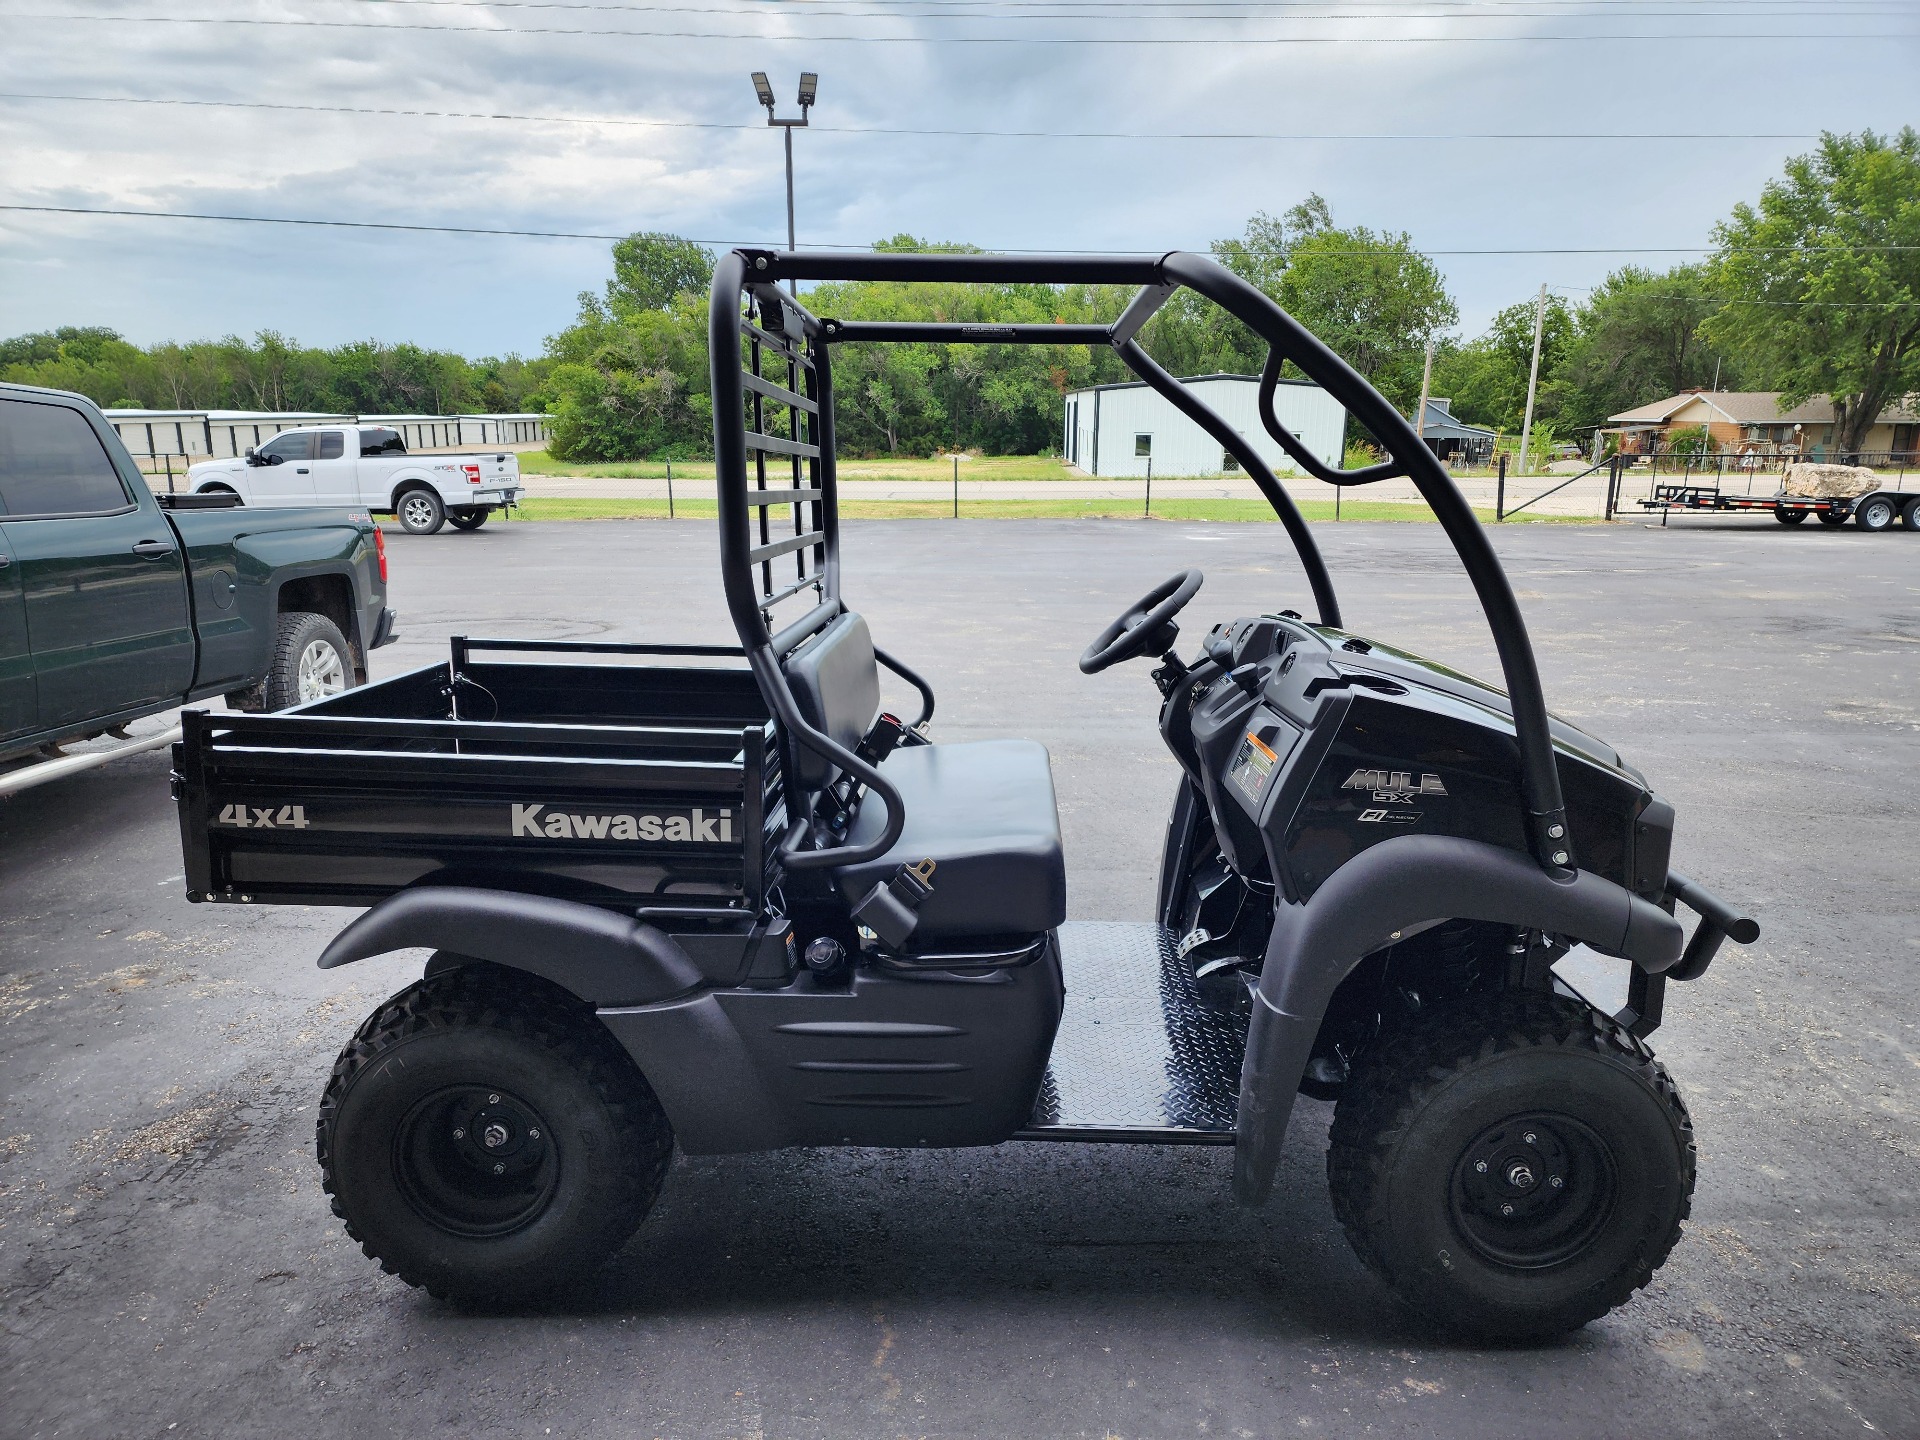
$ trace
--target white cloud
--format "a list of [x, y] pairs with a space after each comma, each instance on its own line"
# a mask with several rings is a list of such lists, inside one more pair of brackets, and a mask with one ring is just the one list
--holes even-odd
[[[635, 116], [747, 124], [747, 130], [661, 129], [0, 99], [0, 198], [4, 201], [619, 233], [657, 227], [709, 240], [768, 241], [785, 235], [780, 136], [759, 124], [746, 72], [768, 69], [786, 110], [800, 68], [821, 72], [820, 124], [968, 129], [1375, 132], [1893, 129], [1905, 121], [1917, 43], [1742, 40], [1743, 29], [1899, 29], [1901, 13], [1839, 21], [1745, 18], [1756, 8], [1696, 0], [1722, 17], [1345, 20], [1331, 30], [1374, 37], [1496, 31], [1721, 31], [1717, 42], [1164, 47], [875, 45], [552, 35], [426, 34], [392, 24], [833, 33], [1124, 33], [1131, 27], [1081, 22], [895, 20], [664, 12], [368, 4], [365, 0], [239, 0], [209, 14], [386, 22], [384, 30], [144, 24], [132, 17], [173, 12], [159, 0], [134, 0], [115, 24], [0, 17], [11, 90], [536, 114]], [[1472, 142], [1080, 141], [819, 133], [795, 136], [801, 242], [859, 244], [898, 231], [1016, 247], [1154, 250], [1198, 246], [1318, 189], [1341, 222], [1408, 231], [1428, 249], [1706, 244], [1712, 222], [1757, 190], [1804, 141]], [[0, 309], [9, 333], [64, 323], [107, 323], [142, 341], [274, 328], [317, 344], [376, 334], [483, 353], [535, 350], [608, 270], [605, 245], [0, 213]], [[1469, 329], [1539, 284], [1591, 285], [1625, 256], [1443, 257]], [[1268, 20], [1204, 33], [1274, 33]], [[1160, 33], [1203, 33], [1193, 20]]]

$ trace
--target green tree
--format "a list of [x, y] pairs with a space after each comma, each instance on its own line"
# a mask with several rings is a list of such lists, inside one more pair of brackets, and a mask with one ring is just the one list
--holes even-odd
[[1296, 244], [1308, 238], [1334, 229], [1328, 204], [1318, 193], [1310, 193], [1304, 200], [1289, 208], [1279, 218], [1259, 210], [1248, 220], [1242, 237], [1213, 242], [1210, 248], [1216, 261], [1269, 295], [1276, 295]]
[[0, 341], [0, 379], [77, 391], [106, 407], [180, 409], [219, 408], [340, 413], [454, 413], [475, 409], [515, 411], [534, 404], [549, 362], [510, 357], [472, 362], [450, 352], [369, 340], [325, 350], [301, 345], [277, 332], [263, 331], [248, 341], [232, 335], [216, 341], [166, 342], [142, 349], [104, 328], [66, 329]]
[[1757, 205], [1740, 204], [1717, 229], [1712, 274], [1724, 304], [1705, 324], [1708, 336], [1744, 357], [1782, 389], [1782, 404], [1790, 406], [1822, 393], [1832, 396], [1835, 448], [1842, 453], [1861, 449], [1868, 429], [1889, 402], [1920, 387], [1920, 133], [1907, 126], [1897, 136], [1824, 134], [1815, 152], [1789, 160], [1783, 177], [1767, 183]]
[[1319, 229], [1293, 244], [1275, 297], [1295, 317], [1394, 403], [1404, 408], [1416, 403], [1427, 339], [1457, 323], [1458, 310], [1433, 262], [1413, 247], [1409, 236], [1356, 227]]
[[710, 285], [714, 263], [714, 254], [692, 241], [660, 232], [639, 232], [616, 242], [613, 248], [614, 277], [606, 285], [606, 302], [615, 315], [666, 310], [683, 294], [705, 294]]
[[[1267, 344], [1241, 322], [1203, 298], [1183, 289], [1175, 293], [1144, 329], [1140, 341], [1167, 370], [1180, 375], [1258, 372], [1265, 363]], [[1212, 242], [1212, 256], [1226, 268], [1276, 300], [1294, 247], [1304, 239], [1333, 229], [1329, 205], [1320, 195], [1312, 193], [1278, 217], [1259, 210], [1249, 219], [1241, 237]]]
[[1702, 324], [1717, 309], [1712, 278], [1704, 265], [1683, 265], [1661, 274], [1629, 266], [1608, 276], [1575, 315], [1575, 332], [1556, 363], [1548, 389], [1555, 412], [1569, 429], [1585, 431], [1604, 423], [1610, 415], [1693, 388], [1742, 389], [1741, 367], [1702, 333]]
[[[1464, 344], [1443, 347], [1436, 354], [1432, 393], [1453, 399], [1452, 413], [1469, 423], [1516, 431], [1522, 427], [1530, 372], [1537, 296], [1500, 309], [1486, 333]], [[1559, 418], [1558, 392], [1554, 388], [1560, 368], [1574, 345], [1578, 327], [1576, 317], [1564, 299], [1549, 292], [1542, 321], [1540, 386], [1536, 399], [1536, 420]]]
[[552, 454], [573, 461], [629, 460], [646, 456], [684, 457], [710, 451], [711, 409], [705, 339], [705, 296], [683, 291], [664, 308], [633, 311], [618, 317], [588, 292], [581, 297], [581, 313], [575, 324], [548, 341], [550, 368], [542, 392], [551, 413]]

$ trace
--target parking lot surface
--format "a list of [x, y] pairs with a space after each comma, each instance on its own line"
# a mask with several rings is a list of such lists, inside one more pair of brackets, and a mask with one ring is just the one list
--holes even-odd
[[[139, 757], [0, 803], [0, 1435], [743, 1437], [1920, 1435], [1920, 1259], [1915, 1243], [1920, 1107], [1915, 753], [1920, 753], [1920, 537], [1735, 526], [1514, 527], [1495, 535], [1535, 634], [1550, 706], [1616, 744], [1678, 808], [1675, 865], [1762, 917], [1763, 938], [1671, 993], [1658, 1047], [1694, 1114], [1702, 1156], [1692, 1222], [1668, 1266], [1630, 1306], [1555, 1347], [1501, 1351], [1444, 1344], [1403, 1318], [1346, 1247], [1326, 1200], [1323, 1156], [1330, 1106], [1302, 1100], [1273, 1202], [1258, 1211], [1232, 1205], [1226, 1150], [1024, 1144], [953, 1152], [826, 1151], [677, 1161], [660, 1205], [612, 1268], [562, 1304], [501, 1315], [461, 1314], [382, 1276], [329, 1215], [312, 1156], [314, 1111], [333, 1055], [376, 1001], [420, 973], [417, 952], [322, 974], [313, 957], [354, 911], [188, 906], [163, 753]], [[1076, 918], [1145, 919], [1175, 767], [1159, 745], [1145, 664], [1084, 678], [1072, 661], [1102, 625], [1171, 571], [1198, 564], [1209, 582], [1188, 612], [1186, 649], [1217, 619], [1306, 603], [1278, 527], [1131, 522], [849, 523], [845, 591], [885, 645], [934, 681], [941, 738], [1033, 735], [1053, 752]], [[728, 641], [710, 522], [598, 522], [388, 538], [404, 640], [374, 656], [378, 675], [442, 658], [447, 635]], [[1498, 673], [1465, 582], [1433, 525], [1317, 525], [1355, 629], [1485, 674]]]

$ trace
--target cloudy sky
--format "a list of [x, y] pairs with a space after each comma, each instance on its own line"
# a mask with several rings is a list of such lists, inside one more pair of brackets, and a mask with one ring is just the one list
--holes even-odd
[[[780, 139], [755, 104], [747, 72], [769, 71], [787, 114], [801, 69], [821, 75], [814, 127], [795, 136], [801, 244], [861, 245], [900, 231], [1009, 249], [1192, 249], [1317, 190], [1340, 223], [1408, 231], [1446, 272], [1468, 332], [1545, 281], [1574, 297], [1620, 263], [1672, 264], [1822, 130], [1893, 129], [1916, 118], [1920, 9], [1910, 0], [809, 0], [0, 0], [0, 203], [613, 234], [661, 228], [717, 245], [785, 239]], [[535, 353], [609, 271], [604, 241], [399, 233], [0, 211], [0, 335], [66, 324], [108, 324], [140, 342], [275, 329], [309, 343], [403, 338], [475, 354]]]

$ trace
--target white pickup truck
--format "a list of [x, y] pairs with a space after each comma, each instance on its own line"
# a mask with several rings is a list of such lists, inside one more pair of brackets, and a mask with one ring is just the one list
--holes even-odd
[[189, 468], [189, 488], [192, 493], [237, 493], [248, 506], [348, 505], [394, 515], [409, 534], [432, 535], [449, 519], [457, 529], [472, 530], [484, 524], [491, 511], [513, 506], [521, 494], [518, 460], [512, 452], [408, 456], [401, 433], [389, 427], [342, 425], [287, 430], [242, 457], [202, 462]]

